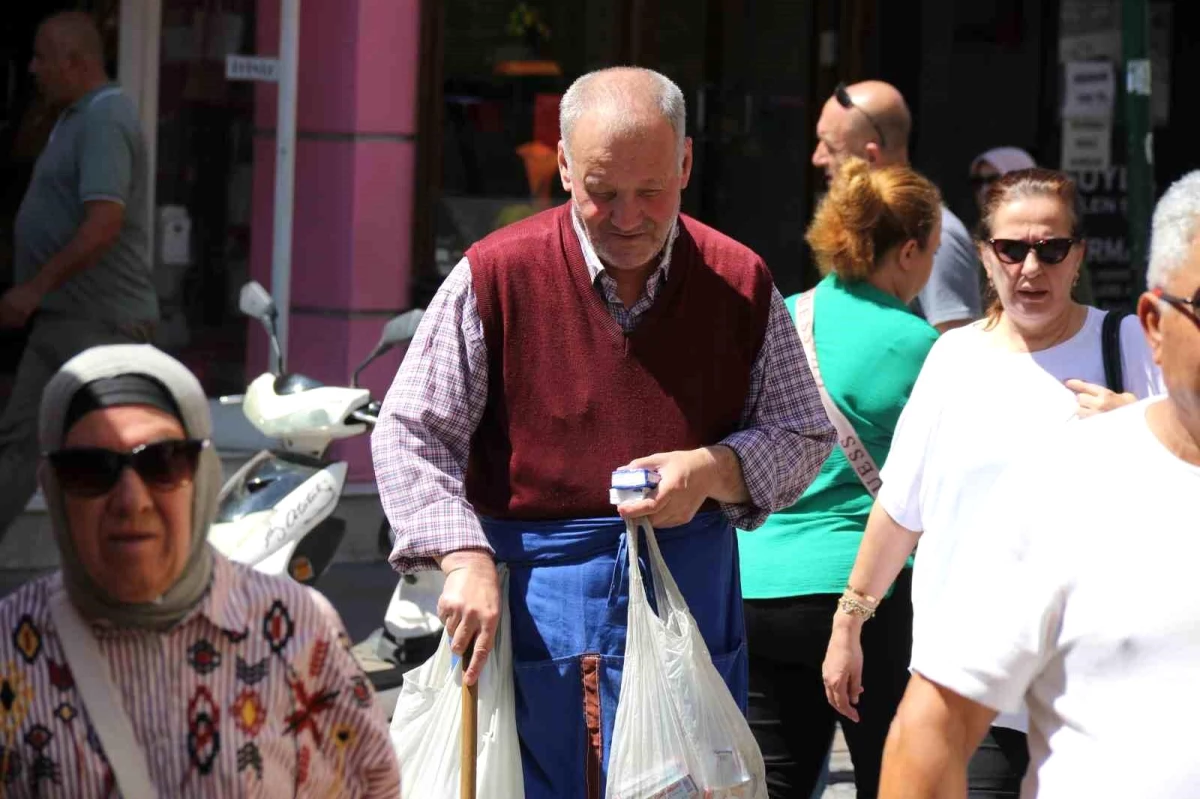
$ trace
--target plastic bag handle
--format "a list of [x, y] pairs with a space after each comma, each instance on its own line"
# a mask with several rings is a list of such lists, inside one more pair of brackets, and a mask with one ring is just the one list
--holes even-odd
[[630, 602], [635, 600], [635, 592], [642, 601], [646, 601], [646, 592], [639, 565], [639, 528], [643, 528], [646, 535], [649, 566], [654, 582], [654, 593], [659, 617], [666, 621], [672, 615], [664, 609], [676, 612], [689, 613], [688, 606], [663, 557], [653, 527], [645, 518], [637, 520], [628, 520], [626, 523], [630, 581]]

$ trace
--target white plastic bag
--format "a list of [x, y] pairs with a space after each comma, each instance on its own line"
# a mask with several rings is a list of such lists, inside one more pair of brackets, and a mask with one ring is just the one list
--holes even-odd
[[648, 547], [648, 560], [654, 583], [658, 615], [650, 607], [638, 562], [638, 528], [627, 524], [629, 564], [628, 628], [622, 680], [612, 739], [606, 799], [722, 799], [731, 798], [766, 799], [764, 759], [741, 711], [716, 668], [679, 589], [666, 566], [649, 522], [641, 521]]
[[[459, 799], [462, 698], [462, 670], [450, 649], [451, 639], [444, 634], [436, 653], [425, 663], [406, 673], [391, 723], [391, 738], [401, 766], [401, 799]], [[516, 726], [508, 597], [508, 572], [500, 567], [501, 615], [493, 650], [479, 678], [478, 691], [477, 796], [524, 799], [521, 758]]]

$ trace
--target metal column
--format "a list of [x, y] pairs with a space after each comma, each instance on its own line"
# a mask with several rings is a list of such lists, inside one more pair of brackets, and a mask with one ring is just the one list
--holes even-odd
[[1144, 291], [1152, 210], [1155, 196], [1153, 162], [1151, 107], [1151, 77], [1149, 31], [1149, 3], [1145, 0], [1122, 0], [1122, 42], [1125, 85], [1124, 100], [1128, 193], [1128, 238], [1130, 246], [1130, 266], [1134, 273], [1133, 282], [1138, 294]]

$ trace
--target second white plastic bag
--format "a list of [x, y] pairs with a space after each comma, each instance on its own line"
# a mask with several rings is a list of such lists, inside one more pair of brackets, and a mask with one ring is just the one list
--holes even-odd
[[709, 651], [678, 587], [668, 571], [651, 526], [642, 521], [647, 544], [647, 558], [655, 589], [657, 616], [650, 605], [638, 563], [639, 541], [636, 526], [627, 525], [627, 546], [629, 557], [629, 592], [627, 637], [621, 686], [608, 765], [606, 799], [737, 799], [766, 799], [765, 766], [757, 744], [742, 713], [712, 661]]
[[[401, 799], [459, 799], [462, 700], [462, 670], [450, 650], [451, 639], [444, 634], [438, 649], [428, 661], [406, 673], [391, 723], [391, 737], [401, 768]], [[502, 601], [501, 614], [493, 651], [481, 673], [478, 688], [477, 796], [524, 799], [521, 758], [516, 726], [509, 613], [507, 568], [501, 567], [499, 577]]]

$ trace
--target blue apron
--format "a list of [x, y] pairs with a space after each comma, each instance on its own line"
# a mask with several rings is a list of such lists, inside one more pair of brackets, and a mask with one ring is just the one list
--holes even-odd
[[[604, 796], [608, 757], [620, 688], [626, 632], [628, 593], [628, 557], [624, 522], [616, 517], [547, 522], [481, 520], [498, 562], [507, 563], [517, 721], [527, 799], [562, 799]], [[747, 702], [748, 671], [735, 531], [722, 513], [701, 513], [687, 525], [655, 531], [664, 559], [686, 600], [718, 669], [744, 714]], [[651, 579], [644, 558], [641, 567], [652, 603]]]

